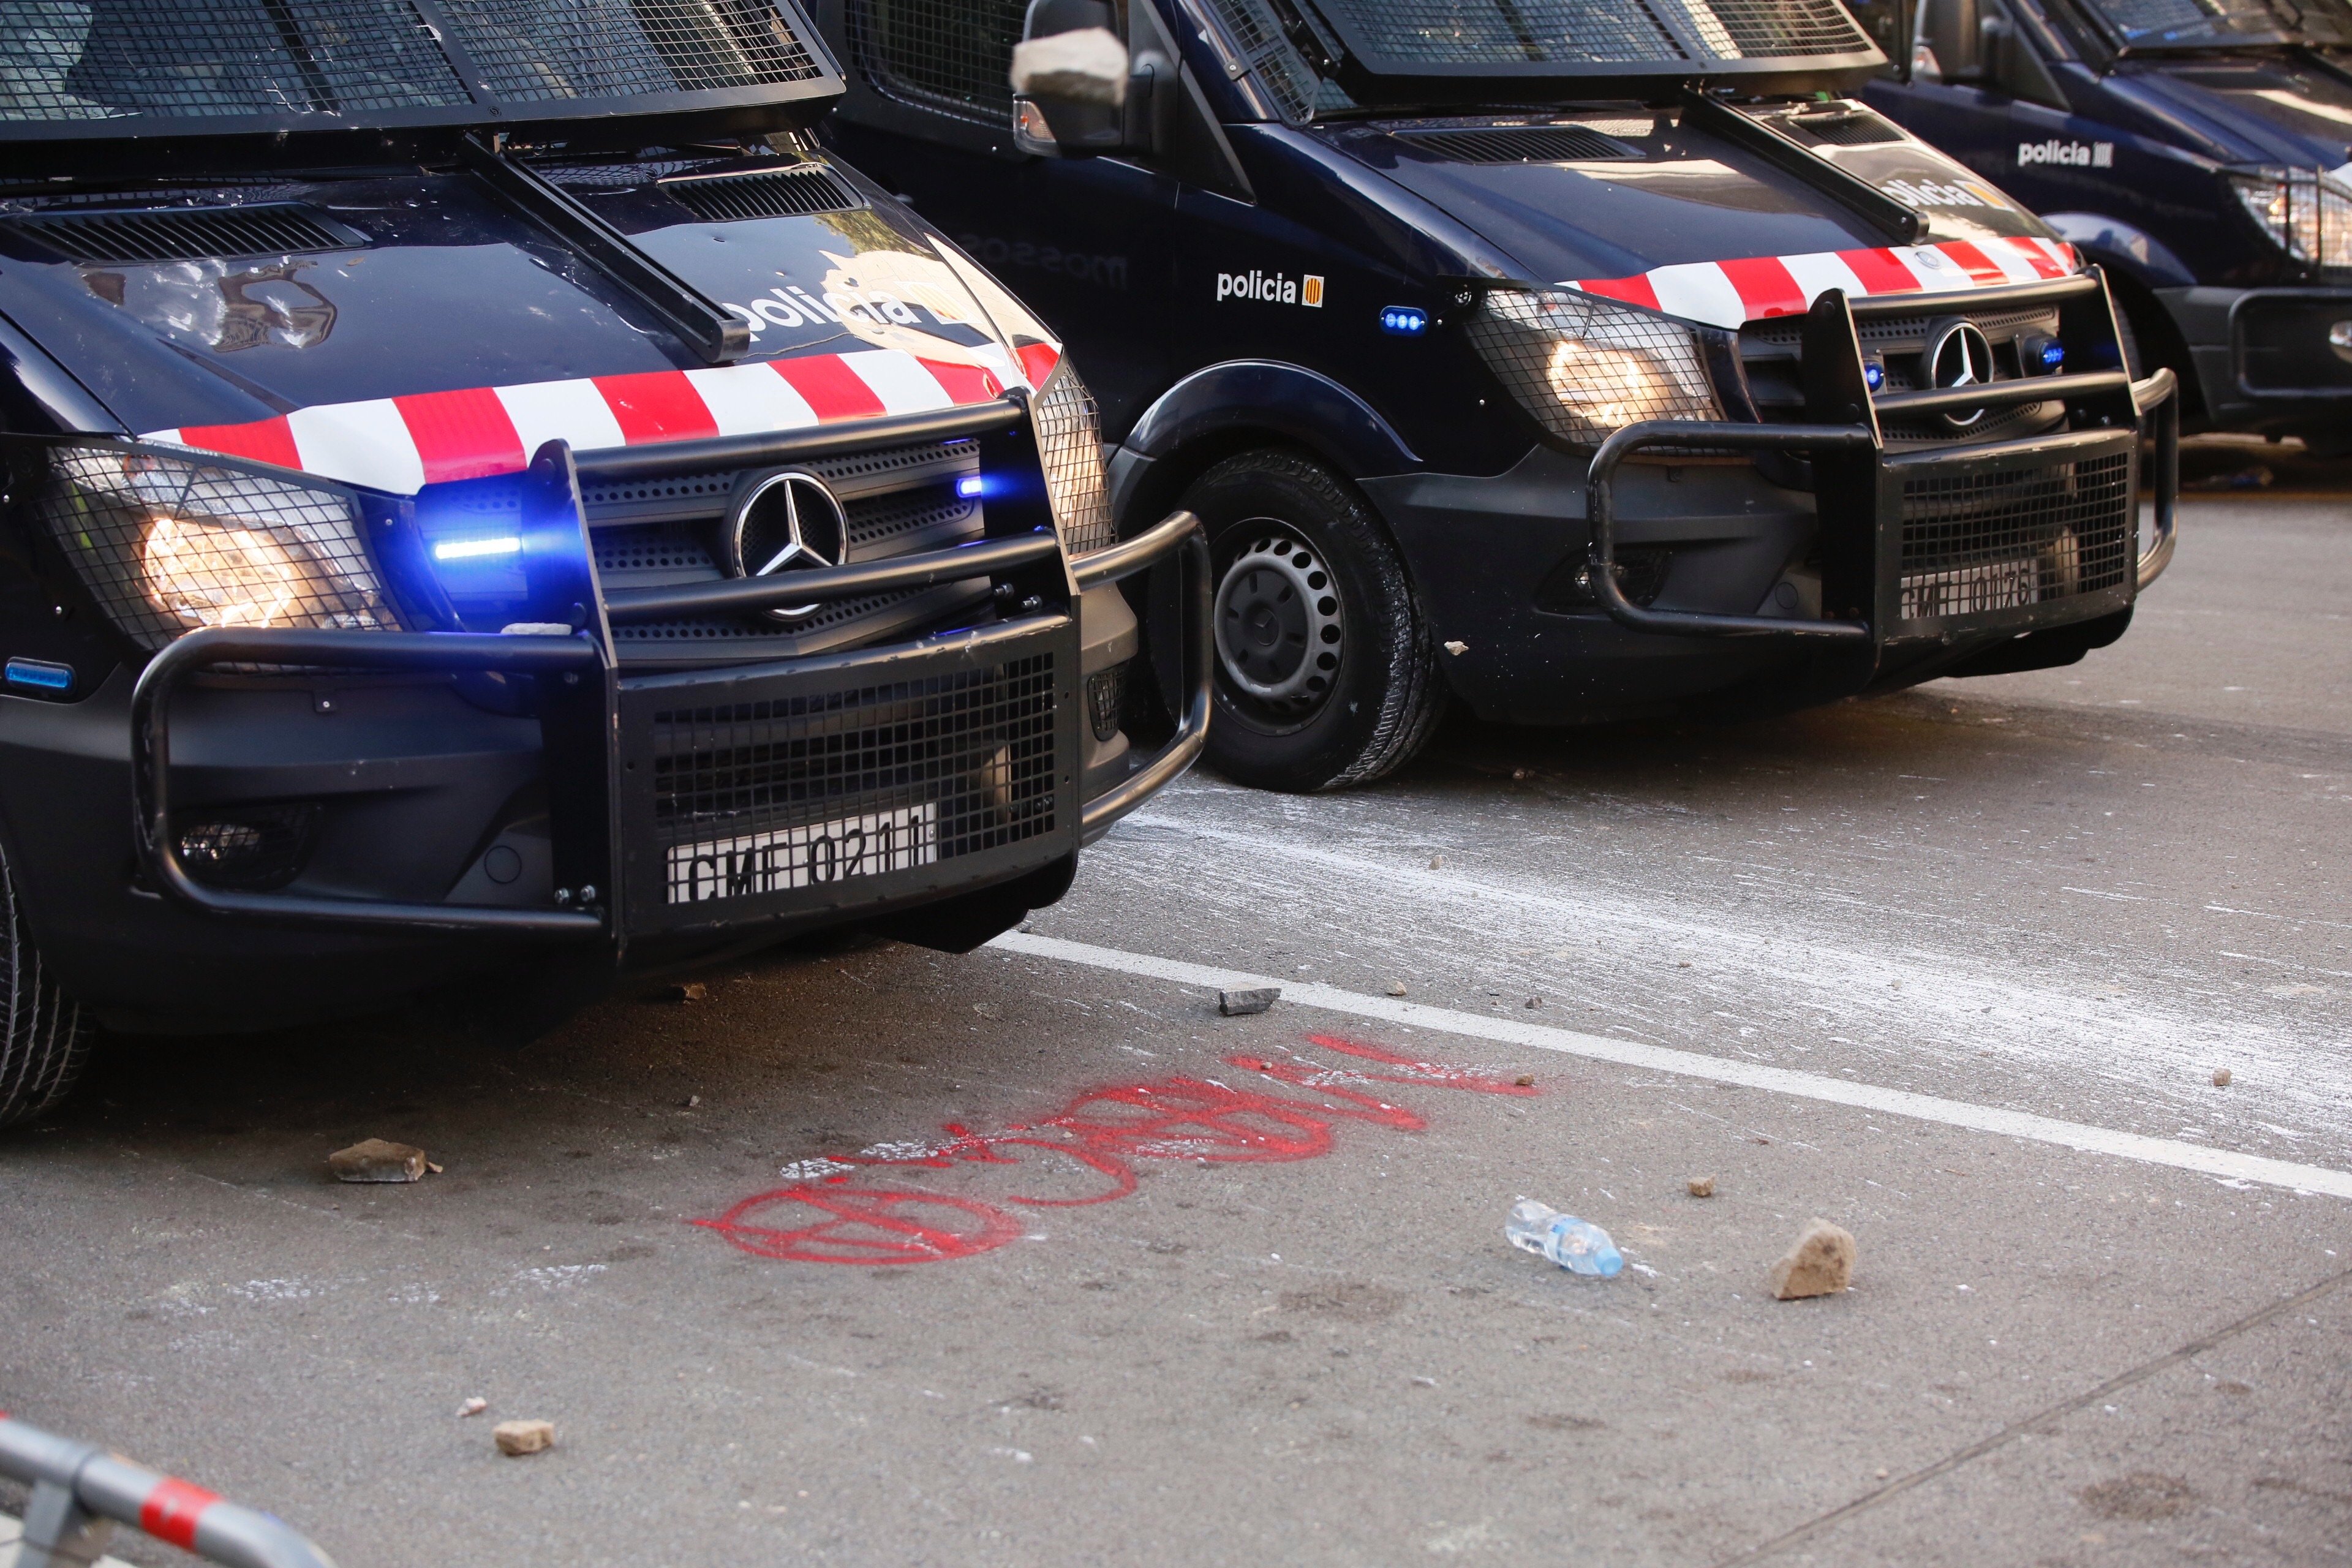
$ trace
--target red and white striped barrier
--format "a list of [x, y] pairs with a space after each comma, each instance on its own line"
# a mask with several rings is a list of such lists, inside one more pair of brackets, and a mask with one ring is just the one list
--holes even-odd
[[[987, 367], [924, 358], [896, 349], [878, 349], [684, 371], [666, 371], [430, 393], [312, 406], [252, 423], [150, 431], [142, 439], [266, 462], [388, 492], [411, 495], [425, 485], [521, 471], [541, 443], [562, 437], [578, 451], [778, 432], [838, 422], [982, 404], [1004, 395], [1005, 379]], [[1007, 373], [1040, 389], [1060, 357], [1052, 345], [1026, 342], [1003, 363]]]
[[2070, 275], [2082, 266], [2077, 253], [2063, 241], [2026, 237], [1995, 237], [1975, 242], [1952, 241], [1903, 247], [1881, 247], [1667, 266], [1625, 279], [1571, 280], [1564, 286], [1733, 330], [1748, 321], [1805, 312], [1819, 295], [1832, 288], [1854, 297], [1911, 293], [1934, 294], [2050, 280]]

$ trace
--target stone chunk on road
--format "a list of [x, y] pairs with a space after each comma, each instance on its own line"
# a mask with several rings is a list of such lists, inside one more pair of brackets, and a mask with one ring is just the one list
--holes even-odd
[[554, 1442], [554, 1429], [551, 1423], [544, 1420], [512, 1420], [499, 1424], [493, 1430], [494, 1440], [500, 1453], [509, 1457], [522, 1457], [551, 1447]]
[[1280, 987], [1264, 987], [1242, 990], [1221, 990], [1219, 994], [1219, 1010], [1222, 1016], [1235, 1016], [1260, 1014], [1267, 1011], [1281, 995]]
[[468, 1417], [479, 1414], [488, 1408], [488, 1401], [480, 1396], [472, 1396], [466, 1399], [457, 1409], [457, 1415], [462, 1418]]
[[2231, 1084], [2232, 1077], [2231, 1069], [2224, 1068], [2215, 1069], [2212, 1075], [2212, 1082], [2217, 1087], [2227, 1087]]
[[1848, 1289], [1856, 1255], [1856, 1243], [1851, 1233], [1826, 1220], [1814, 1218], [1790, 1251], [1771, 1267], [1770, 1278], [1776, 1298], [1785, 1300], [1839, 1293]]
[[1696, 1198], [1709, 1198], [1715, 1194], [1715, 1178], [1711, 1176], [1688, 1178], [1686, 1184], [1688, 1194]]
[[1386, 987], [1387, 994], [1393, 997], [1404, 997], [1407, 994], [1407, 986], [1402, 982], [1392, 982]]
[[420, 1180], [426, 1169], [425, 1154], [415, 1147], [372, 1138], [330, 1154], [328, 1163], [336, 1179], [348, 1183], [413, 1183]]

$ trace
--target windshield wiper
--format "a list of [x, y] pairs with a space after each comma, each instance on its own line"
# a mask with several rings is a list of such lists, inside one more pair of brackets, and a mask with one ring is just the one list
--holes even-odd
[[663, 320], [706, 363], [721, 364], [743, 358], [750, 351], [750, 327], [538, 173], [503, 153], [502, 142], [485, 142], [479, 133], [469, 133], [458, 142], [462, 161], [509, 203], [624, 289]]

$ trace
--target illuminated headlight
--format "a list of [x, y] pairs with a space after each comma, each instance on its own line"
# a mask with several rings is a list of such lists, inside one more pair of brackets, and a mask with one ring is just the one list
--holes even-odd
[[1468, 325], [1469, 335], [1488, 364], [1530, 415], [1552, 435], [1570, 444], [1595, 446], [1617, 429], [1643, 420], [1713, 420], [1723, 416], [1706, 373], [1697, 334], [1682, 322], [1572, 290], [1490, 290]]
[[49, 531], [114, 624], [152, 650], [201, 626], [399, 629], [362, 539], [359, 508], [347, 494], [146, 451], [93, 447], [53, 448], [53, 480], [40, 506]]
[[1107, 493], [1096, 403], [1066, 356], [1059, 362], [1034, 402], [1034, 417], [1037, 442], [1052, 509], [1066, 549], [1074, 556], [1098, 551], [1115, 542]]
[[2256, 172], [2231, 172], [2228, 177], [2242, 204], [2270, 237], [2293, 258], [2324, 268], [2352, 268], [2352, 189], [2333, 174], [2307, 171], [2267, 169]]

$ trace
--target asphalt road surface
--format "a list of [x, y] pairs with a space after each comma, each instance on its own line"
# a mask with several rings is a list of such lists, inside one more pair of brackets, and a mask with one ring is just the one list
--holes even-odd
[[[1405, 777], [1343, 798], [1285, 799], [1192, 777], [1088, 854], [1075, 893], [1004, 944], [962, 958], [877, 944], [717, 973], [703, 1001], [621, 995], [527, 1046], [444, 1009], [259, 1040], [115, 1042], [81, 1098], [46, 1125], [0, 1142], [0, 1405], [280, 1513], [352, 1568], [453, 1563], [1152, 1564], [2345, 1563], [2352, 1548], [2352, 1074], [2347, 1071], [2352, 747], [2352, 523], [2340, 499], [2269, 494], [2189, 502], [2179, 559], [2123, 643], [2074, 668], [1954, 684], [1744, 727], [1538, 733], [1458, 726]], [[1580, 1280], [1505, 1245], [1500, 1224], [1523, 1193], [1603, 1224], [1630, 1260], [1615, 1280]], [[1833, 1299], [1772, 1300], [1767, 1267], [1817, 1215], [1858, 1237], [1853, 1289]], [[415, 1142], [446, 1169], [411, 1187], [337, 1186], [324, 1155], [365, 1135]], [[1226, 975], [1267, 976], [1289, 994], [1264, 1016], [1218, 1017], [1213, 987]], [[553, 1451], [499, 1458], [492, 1421], [553, 1420]]]

